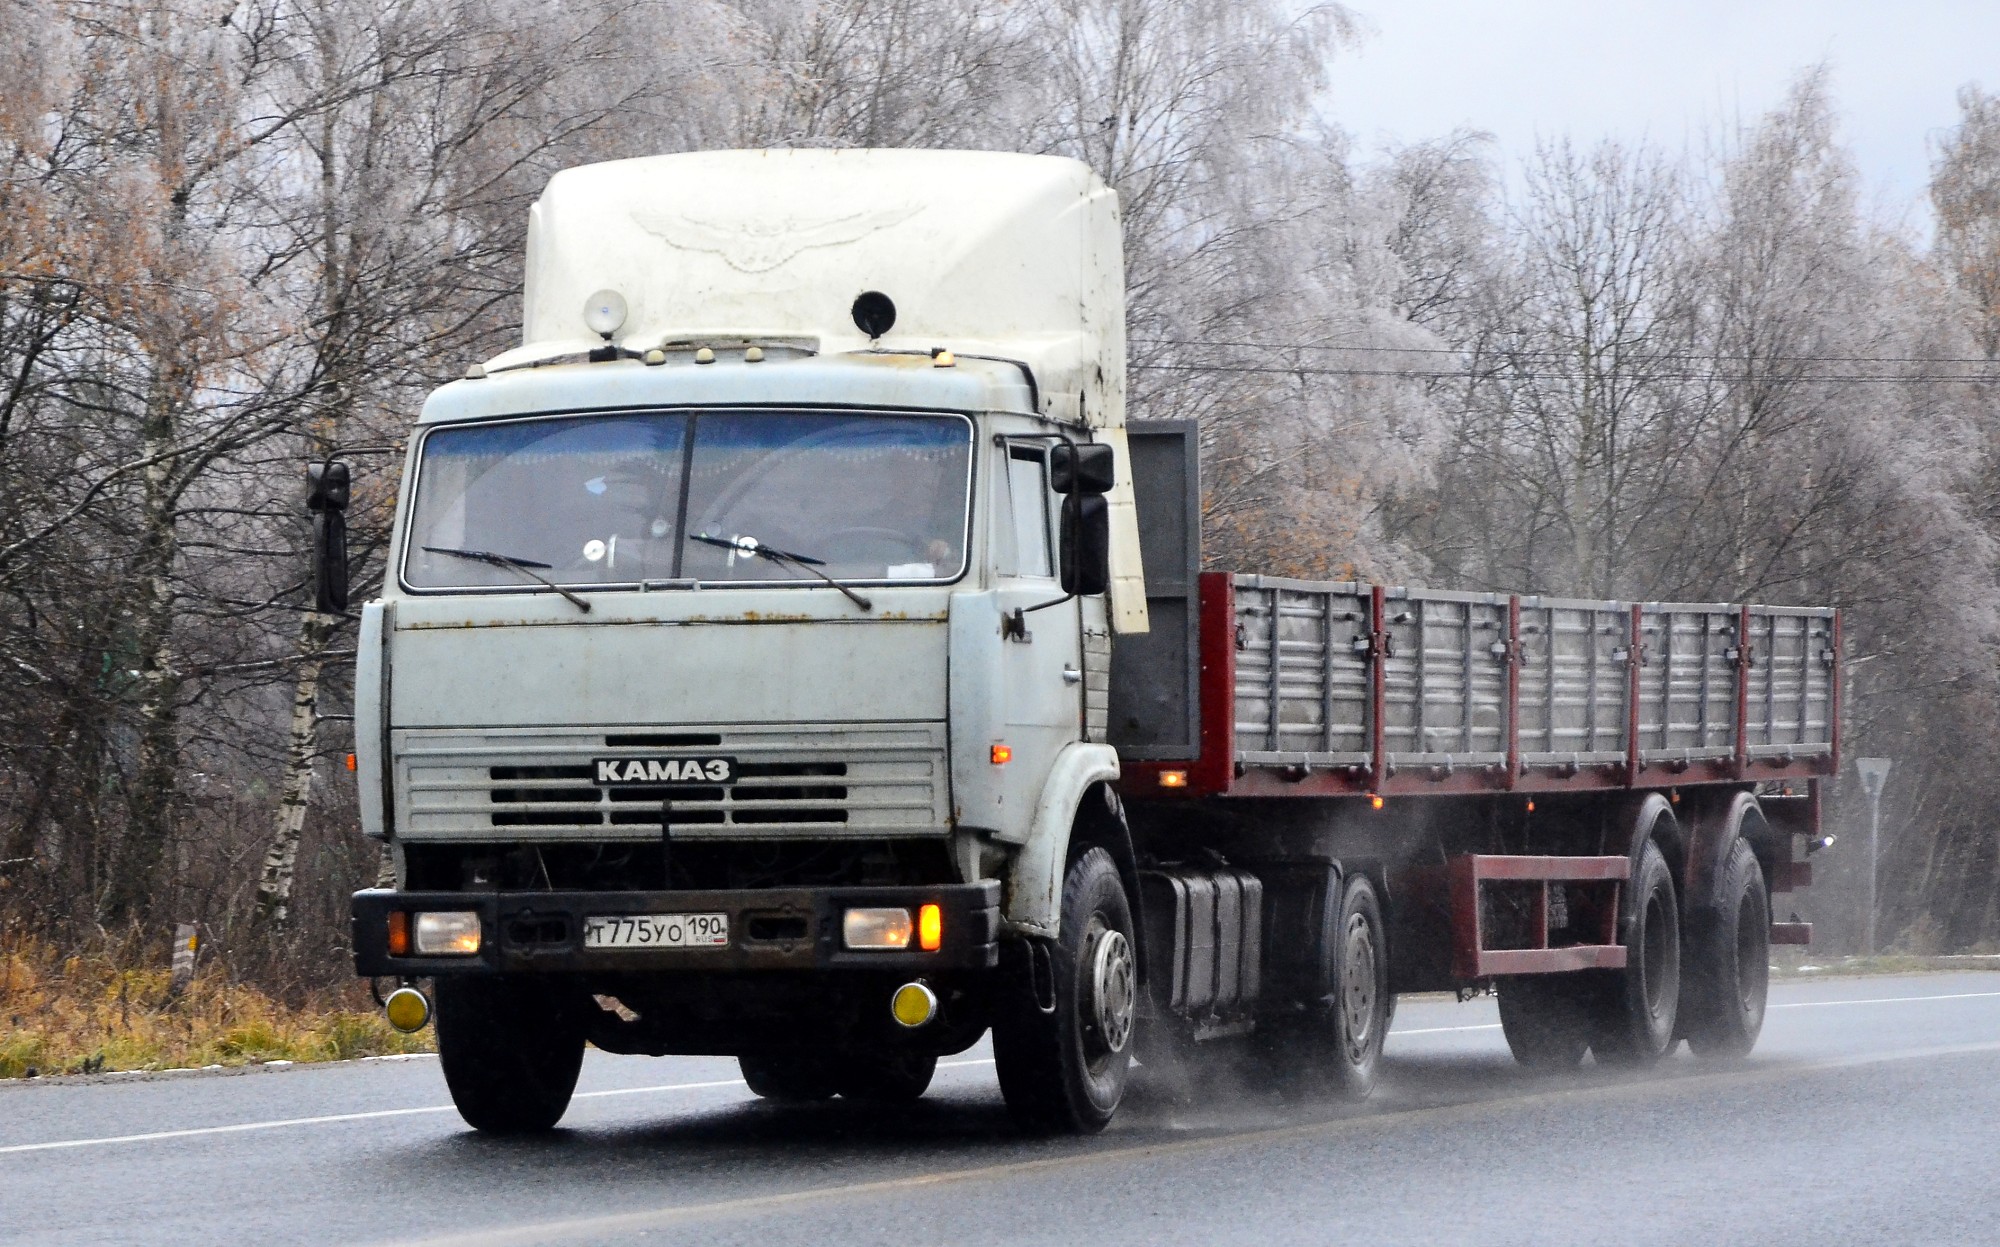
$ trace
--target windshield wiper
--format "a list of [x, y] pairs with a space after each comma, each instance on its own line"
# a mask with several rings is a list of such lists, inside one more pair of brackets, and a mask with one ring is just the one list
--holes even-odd
[[750, 536], [718, 537], [700, 533], [690, 533], [688, 539], [722, 548], [759, 556], [780, 564], [789, 563], [800, 567], [841, 592], [864, 611], [872, 611], [871, 601], [818, 569], [825, 565], [823, 560], [773, 548]]
[[420, 547], [427, 552], [452, 556], [516, 570], [561, 595], [586, 614], [592, 609], [590, 603], [576, 594], [539, 574], [534, 568], [552, 569], [548, 563], [520, 559], [488, 551], [426, 546]]

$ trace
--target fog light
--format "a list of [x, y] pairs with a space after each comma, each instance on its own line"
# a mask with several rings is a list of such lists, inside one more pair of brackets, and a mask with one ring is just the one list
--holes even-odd
[[843, 940], [848, 949], [880, 949], [899, 950], [907, 948], [910, 942], [913, 926], [909, 911], [904, 908], [851, 908], [845, 911], [843, 923]]
[[892, 1013], [896, 1021], [904, 1027], [913, 1029], [929, 1022], [936, 1014], [938, 1006], [937, 998], [930, 988], [921, 982], [910, 982], [897, 989], [891, 998]]
[[402, 987], [393, 992], [384, 1003], [387, 1019], [393, 1028], [404, 1033], [412, 1033], [421, 1029], [428, 1023], [431, 1015], [431, 1007], [426, 997], [414, 988]]
[[418, 953], [428, 955], [475, 955], [481, 948], [481, 926], [478, 913], [472, 911], [421, 912], [416, 916], [414, 944]]

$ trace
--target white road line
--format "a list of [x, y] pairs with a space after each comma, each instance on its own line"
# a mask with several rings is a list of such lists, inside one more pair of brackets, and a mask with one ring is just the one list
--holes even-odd
[[1965, 993], [1942, 994], [1887, 998], [1871, 998], [1779, 1003], [1768, 1006], [1774, 1009], [1820, 1007], [1893, 1003], [1908, 1003], [1929, 1001], [2000, 997], [2000, 992], [1969, 992]]
[[[454, 1112], [454, 1106], [444, 1105], [336, 1114], [114, 1136], [0, 1146], [0, 1155], [26, 1153], [118, 1144], [151, 1142], [255, 1131]], [[745, 1086], [741, 1079], [721, 1080], [580, 1092], [572, 1097], [576, 1100]], [[992, 1065], [992, 1058], [940, 1062], [939, 1069]]]
[[1388, 1033], [1392, 1036], [1433, 1034], [1440, 1033], [1481, 1031], [1501, 1029], [1500, 1023], [1404, 1029], [1393, 1029]]

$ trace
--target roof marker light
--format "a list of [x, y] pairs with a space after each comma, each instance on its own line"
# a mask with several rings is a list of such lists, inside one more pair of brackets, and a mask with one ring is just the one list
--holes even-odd
[[628, 311], [626, 301], [616, 290], [605, 289], [592, 294], [587, 301], [584, 313], [585, 324], [594, 333], [608, 341], [625, 323]]

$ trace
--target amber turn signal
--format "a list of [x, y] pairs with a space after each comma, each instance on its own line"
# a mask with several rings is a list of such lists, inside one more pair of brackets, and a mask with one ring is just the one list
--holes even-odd
[[920, 948], [925, 951], [937, 951], [941, 948], [942, 938], [942, 925], [941, 906], [936, 903], [927, 903], [920, 906], [918, 922], [918, 938]]
[[407, 956], [410, 950], [410, 930], [409, 915], [402, 911], [391, 911], [387, 918], [387, 950], [391, 956]]
[[1164, 770], [1159, 773], [1158, 780], [1159, 785], [1164, 788], [1184, 788], [1187, 784], [1187, 773], [1183, 770]]
[[1011, 747], [1003, 744], [993, 744], [990, 750], [990, 760], [993, 765], [1003, 765], [1011, 761], [1012, 755]]

